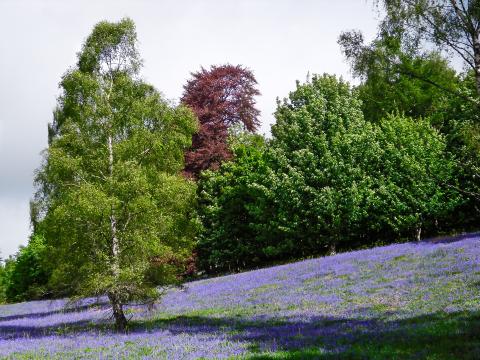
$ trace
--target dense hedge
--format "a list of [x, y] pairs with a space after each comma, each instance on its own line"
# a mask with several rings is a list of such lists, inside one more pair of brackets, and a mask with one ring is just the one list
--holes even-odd
[[314, 76], [311, 82], [299, 84], [289, 97], [279, 104], [276, 113], [277, 122], [272, 127], [272, 139], [266, 144], [255, 137], [245, 136], [234, 145], [235, 160], [222, 165], [218, 172], [206, 172], [199, 182], [200, 213], [204, 228], [199, 244], [199, 256], [201, 267], [208, 271], [236, 270], [261, 264], [265, 262], [311, 256], [335, 251], [339, 248], [349, 248], [384, 239], [390, 241], [403, 237], [421, 236], [421, 230], [433, 231], [439, 220], [460, 202], [460, 196], [447, 185], [453, 177], [454, 161], [446, 150], [446, 138], [431, 126], [428, 119], [413, 119], [399, 115], [391, 115], [374, 124], [365, 120], [361, 108], [361, 102], [348, 84], [332, 76]]

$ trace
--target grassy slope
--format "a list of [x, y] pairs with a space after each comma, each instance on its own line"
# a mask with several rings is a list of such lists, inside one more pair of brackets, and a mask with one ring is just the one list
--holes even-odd
[[130, 334], [125, 335], [113, 334], [104, 305], [89, 306], [73, 311], [64, 311], [62, 302], [33, 302], [0, 307], [0, 355], [9, 358], [137, 358], [173, 358], [224, 357], [258, 359], [439, 359], [480, 358], [480, 238], [470, 237], [456, 242], [435, 244], [429, 243], [395, 245], [343, 254], [191, 283], [183, 289], [168, 292], [159, 306], [152, 313], [140, 306], [132, 306], [128, 310], [132, 317]]

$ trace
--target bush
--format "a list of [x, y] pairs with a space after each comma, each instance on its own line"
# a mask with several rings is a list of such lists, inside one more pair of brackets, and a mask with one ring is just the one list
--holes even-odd
[[21, 247], [17, 253], [6, 260], [4, 272], [4, 285], [5, 299], [9, 302], [16, 302], [43, 298], [48, 297], [47, 285], [50, 274], [46, 259], [47, 255], [42, 235], [34, 234], [31, 238], [27, 246]]
[[230, 271], [262, 264], [266, 259], [262, 245], [257, 243], [258, 235], [258, 225], [262, 222], [263, 208], [262, 201], [268, 198], [260, 177], [265, 175], [268, 171], [264, 153], [266, 145], [264, 140], [260, 135], [245, 134], [233, 139], [232, 148], [235, 160], [224, 163], [218, 171], [206, 171], [202, 173], [198, 183], [199, 214], [203, 224], [203, 231], [199, 239], [198, 248], [198, 259], [200, 268], [208, 271]]

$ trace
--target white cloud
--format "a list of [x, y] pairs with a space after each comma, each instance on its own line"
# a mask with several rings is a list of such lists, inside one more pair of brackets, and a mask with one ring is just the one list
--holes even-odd
[[0, 258], [6, 258], [11, 254], [15, 253], [19, 245], [26, 245], [30, 231], [29, 228], [29, 204], [28, 197], [25, 199], [15, 199], [3, 197], [0, 200], [0, 216], [1, 220], [0, 235]]

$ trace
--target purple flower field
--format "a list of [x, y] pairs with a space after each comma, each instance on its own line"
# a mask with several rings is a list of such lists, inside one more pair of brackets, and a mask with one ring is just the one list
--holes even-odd
[[154, 309], [131, 305], [126, 312], [131, 319], [129, 332], [125, 334], [114, 333], [106, 299], [87, 299], [72, 307], [63, 300], [31, 302], [0, 306], [0, 357], [8, 359], [119, 359], [186, 359], [209, 358], [286, 359], [371, 359], [433, 359], [480, 358], [480, 236], [472, 235], [449, 242], [438, 243], [428, 242], [400, 244], [352, 252], [254, 271], [189, 283], [182, 289], [170, 289]]

